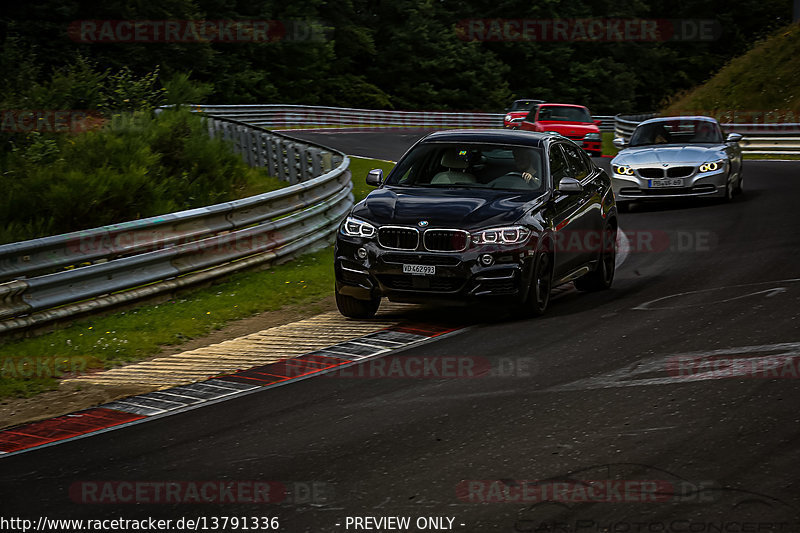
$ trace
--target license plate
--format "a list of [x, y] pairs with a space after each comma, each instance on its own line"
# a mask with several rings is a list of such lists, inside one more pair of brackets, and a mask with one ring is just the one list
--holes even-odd
[[652, 188], [684, 187], [684, 178], [666, 178], [664, 179], [653, 179], [649, 180], [649, 187]]
[[423, 265], [403, 264], [403, 274], [426, 275], [435, 275], [435, 266]]

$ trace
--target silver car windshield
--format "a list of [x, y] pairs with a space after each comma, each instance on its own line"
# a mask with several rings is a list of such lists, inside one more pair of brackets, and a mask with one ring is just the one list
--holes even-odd
[[718, 123], [704, 120], [675, 120], [673, 121], [660, 121], [639, 125], [635, 130], [630, 140], [629, 147], [639, 146], [665, 144], [687, 144], [720, 143], [724, 141]]
[[440, 188], [498, 189], [529, 192], [543, 191], [545, 186], [541, 149], [532, 147], [491, 144], [456, 143], [427, 143], [418, 146], [399, 162], [387, 181], [387, 185]]

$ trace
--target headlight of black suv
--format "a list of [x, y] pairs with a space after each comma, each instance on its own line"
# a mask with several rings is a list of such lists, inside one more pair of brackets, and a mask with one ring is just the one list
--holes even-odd
[[494, 228], [472, 232], [472, 241], [474, 245], [493, 244], [498, 244], [505, 245], [518, 244], [526, 241], [530, 235], [531, 231], [523, 226], [510, 226]]
[[354, 237], [371, 238], [376, 235], [376, 228], [371, 224], [353, 217], [347, 217], [340, 227], [340, 232], [344, 235]]

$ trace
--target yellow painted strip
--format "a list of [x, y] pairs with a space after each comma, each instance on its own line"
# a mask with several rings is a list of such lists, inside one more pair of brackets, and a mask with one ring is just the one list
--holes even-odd
[[320, 349], [396, 325], [400, 320], [401, 312], [411, 307], [405, 304], [383, 303], [378, 320], [359, 322], [346, 319], [336, 312], [328, 312], [293, 323], [275, 327], [205, 347], [69, 379], [64, 381], [75, 384], [88, 383], [106, 385], [145, 385], [157, 388], [165, 388], [207, 379], [213, 376], [271, 363]]

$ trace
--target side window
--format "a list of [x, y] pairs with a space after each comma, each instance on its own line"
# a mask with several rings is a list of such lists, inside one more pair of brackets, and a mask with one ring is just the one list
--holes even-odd
[[562, 146], [570, 168], [569, 174], [579, 181], [584, 179], [589, 174], [590, 170], [588, 163], [582, 153], [582, 150], [576, 146], [565, 144]]
[[550, 171], [552, 178], [554, 187], [557, 188], [561, 179], [568, 176], [569, 172], [569, 167], [565, 158], [562, 152], [560, 144], [554, 144], [550, 146], [549, 161]]
[[544, 121], [551, 120], [552, 110], [552, 108], [550, 108], [544, 107], [546, 108], [542, 108], [538, 118], [540, 121]]

